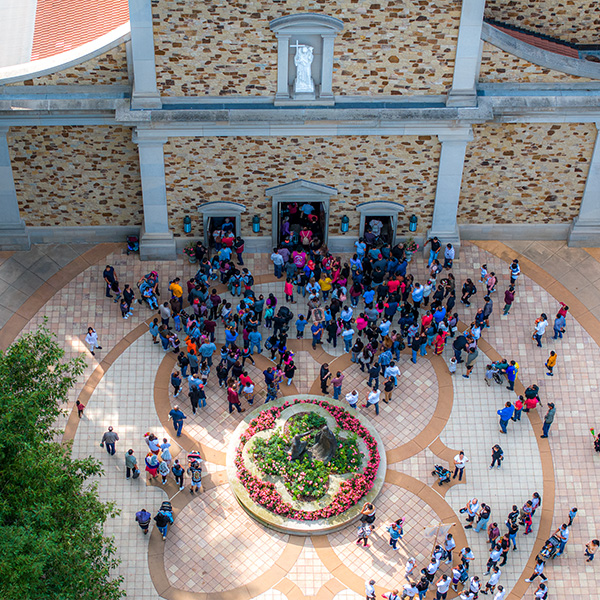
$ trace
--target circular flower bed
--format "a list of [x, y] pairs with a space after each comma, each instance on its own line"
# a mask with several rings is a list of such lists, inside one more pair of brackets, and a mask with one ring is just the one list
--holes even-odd
[[[302, 521], [312, 521], [330, 518], [344, 513], [357, 504], [373, 488], [381, 460], [376, 439], [360, 420], [341, 407], [324, 400], [312, 399], [293, 399], [264, 410], [251, 420], [239, 439], [235, 452], [235, 466], [237, 479], [245, 489], [252, 501], [274, 514], [290, 519]], [[327, 411], [335, 421], [340, 430], [350, 434], [347, 439], [341, 441], [338, 455], [325, 469], [323, 463], [311, 464], [303, 460], [292, 464], [283, 445], [288, 438], [274, 432], [273, 441], [261, 439], [254, 453], [258, 467], [268, 474], [281, 476], [293, 498], [302, 500], [322, 497], [326, 491], [329, 473], [353, 471], [353, 475], [343, 481], [327, 506], [314, 510], [302, 510], [285, 501], [272, 482], [265, 481], [252, 474], [245, 465], [243, 455], [246, 444], [259, 432], [275, 429], [276, 421], [284, 410], [298, 404], [315, 405]], [[354, 440], [362, 438], [368, 452], [364, 468], [360, 468], [365, 461]], [[294, 426], [288, 428], [293, 432]]]

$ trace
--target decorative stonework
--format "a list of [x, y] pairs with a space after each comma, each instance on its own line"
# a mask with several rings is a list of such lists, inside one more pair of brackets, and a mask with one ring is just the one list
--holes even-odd
[[[188, 212], [194, 220], [194, 207], [203, 202], [225, 200], [244, 203], [249, 210], [241, 215], [242, 235], [251, 235], [251, 219], [254, 214], [264, 215], [261, 225], [261, 235], [270, 235], [271, 201], [265, 197], [265, 189], [297, 179], [305, 179], [337, 188], [338, 195], [331, 198], [329, 235], [339, 235], [339, 221], [343, 213], [350, 217], [350, 234], [358, 235], [360, 215], [355, 209], [358, 204], [371, 200], [386, 200], [402, 203], [407, 214], [417, 213], [424, 227], [431, 224], [440, 149], [437, 138], [430, 136], [341, 136], [337, 137], [272, 137], [185, 138], [170, 139], [165, 146], [165, 162], [169, 219], [175, 233], [179, 232], [181, 220]], [[197, 216], [193, 224], [193, 237], [202, 232]]]
[[256, 0], [250, 4], [237, 0], [219, 3], [202, 0], [153, 0], [154, 30], [159, 91], [165, 96], [247, 94], [255, 96], [275, 95], [277, 80], [277, 41], [269, 30], [269, 23], [278, 17], [307, 12], [324, 13], [344, 22], [344, 30], [335, 41], [333, 93], [341, 95], [358, 95], [377, 94], [388, 95], [444, 93], [451, 87], [461, 4], [448, 0], [423, 5], [399, 3], [395, 0], [384, 0], [375, 4], [341, 0], [334, 3], [324, 3], [320, 0], [290, 0], [283, 2]]
[[77, 127], [66, 126], [62, 127], [12, 127], [9, 132], [9, 144], [14, 178], [21, 215], [28, 226], [59, 226], [142, 225], [142, 208], [141, 187], [137, 149], [131, 138], [131, 129], [124, 127]]
[[483, 83], [525, 83], [548, 82], [564, 83], [569, 81], [578, 82], [591, 82], [596, 80], [584, 77], [580, 77], [549, 69], [536, 65], [500, 49], [484, 41], [479, 81]]
[[590, 0], [570, 0], [566, 2], [557, 2], [553, 0], [487, 0], [485, 12], [486, 17], [508, 24], [574, 43], [585, 44], [598, 44], [598, 29], [600, 25], [600, 5]]
[[94, 58], [64, 70], [25, 81], [13, 83], [7, 85], [101, 85], [128, 85], [128, 75], [126, 49], [126, 44], [121, 44], [112, 50]]
[[458, 213], [458, 223], [562, 223], [571, 221], [578, 214], [596, 134], [594, 124], [532, 124], [528, 125], [514, 124], [482, 125], [473, 126], [474, 140], [467, 148]]

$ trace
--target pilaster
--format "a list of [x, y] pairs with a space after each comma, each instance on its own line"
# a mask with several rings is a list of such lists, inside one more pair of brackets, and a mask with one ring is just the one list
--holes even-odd
[[447, 99], [447, 106], [477, 106], [477, 92], [476, 88], [480, 67], [483, 44], [481, 37], [482, 31], [485, 0], [463, 0], [462, 5], [452, 87]]
[[600, 122], [595, 123], [597, 129], [596, 138], [580, 208], [579, 215], [575, 219], [569, 231], [568, 238], [568, 246], [575, 247], [596, 247], [600, 246], [600, 147], [599, 132]]
[[176, 256], [176, 246], [174, 237], [169, 228], [168, 218], [164, 158], [164, 144], [167, 140], [166, 136], [141, 130], [134, 134], [133, 140], [138, 146], [143, 201], [144, 221], [140, 236], [140, 256], [142, 260], [174, 260]]
[[31, 246], [30, 238], [24, 221], [21, 219], [12, 170], [8, 142], [8, 127], [0, 127], [0, 212], [2, 219], [0, 223], [0, 250], [29, 250]]
[[465, 156], [467, 144], [474, 138], [470, 127], [458, 129], [454, 132], [438, 135], [441, 146], [434, 210], [431, 228], [428, 232], [428, 237], [437, 236], [443, 244], [452, 243], [458, 253], [460, 246], [460, 236], [457, 221], [457, 214], [461, 188]]
[[131, 31], [131, 62], [133, 70], [133, 90], [131, 104], [133, 109], [152, 109], [161, 108], [162, 104], [157, 88], [151, 0], [129, 0], [129, 7]]

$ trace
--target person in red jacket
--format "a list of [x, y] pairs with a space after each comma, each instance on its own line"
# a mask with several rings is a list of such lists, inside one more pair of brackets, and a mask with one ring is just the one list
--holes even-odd
[[235, 408], [240, 413], [245, 411], [245, 409], [240, 407], [241, 405], [235, 382], [231, 378], [228, 384], [227, 393], [227, 397], [229, 405], [229, 413], [231, 414]]

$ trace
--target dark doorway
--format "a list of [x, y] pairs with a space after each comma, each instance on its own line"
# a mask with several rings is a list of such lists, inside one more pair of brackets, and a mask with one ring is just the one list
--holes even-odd
[[378, 245], [379, 244], [386, 243], [391, 244], [393, 240], [392, 217], [388, 215], [384, 216], [368, 215], [365, 219], [365, 229], [362, 233], [362, 237], [373, 237], [374, 241], [373, 243]]
[[208, 217], [208, 240], [209, 248], [214, 248], [215, 244], [215, 232], [222, 231], [230, 231], [235, 236], [237, 235], [236, 228], [236, 222], [235, 218], [227, 217], [217, 217]]
[[312, 233], [312, 239], [318, 238], [322, 241], [324, 240], [325, 212], [325, 205], [321, 202], [280, 202], [277, 218], [278, 235], [277, 240], [279, 245], [288, 234], [293, 245], [300, 244], [300, 233], [304, 228], [308, 228]]

